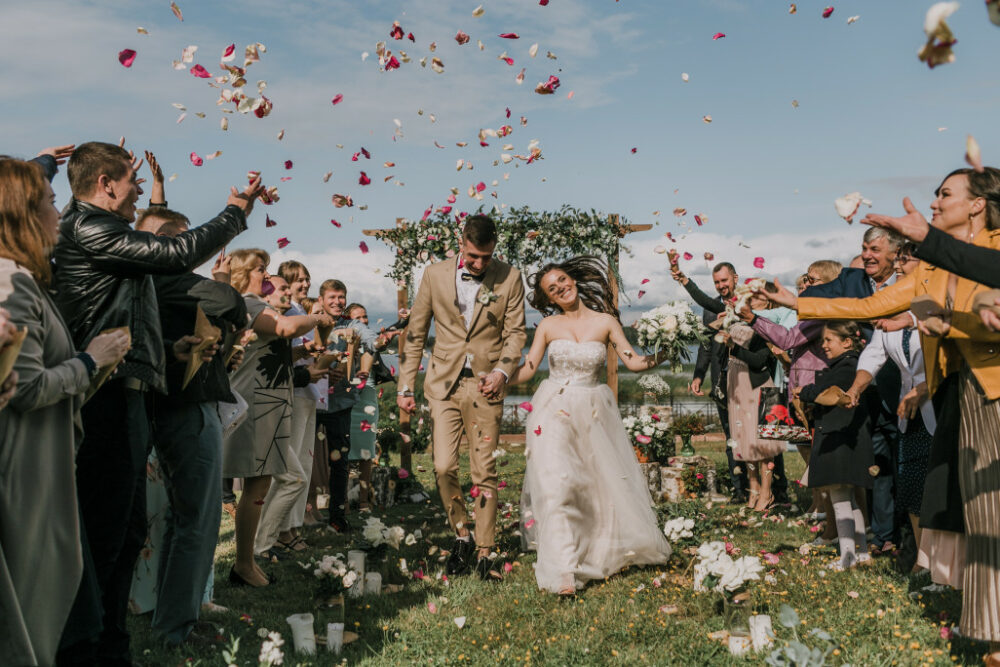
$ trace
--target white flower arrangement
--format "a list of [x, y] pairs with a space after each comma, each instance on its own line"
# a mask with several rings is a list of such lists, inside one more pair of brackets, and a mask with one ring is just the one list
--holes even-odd
[[343, 554], [325, 555], [319, 560], [314, 558], [306, 563], [298, 563], [301, 567], [312, 572], [313, 576], [321, 581], [323, 593], [327, 595], [336, 595], [342, 593], [355, 584], [360, 574], [354, 569], [349, 567], [343, 558]]
[[659, 374], [650, 374], [641, 375], [638, 381], [638, 385], [646, 393], [654, 394], [658, 397], [662, 397], [670, 395], [671, 391], [669, 384]]
[[673, 455], [674, 440], [669, 424], [663, 420], [655, 419], [650, 413], [639, 417], [629, 415], [623, 418], [623, 423], [627, 432], [633, 441], [634, 445], [644, 452], [648, 452], [653, 460], [664, 460]]
[[705, 341], [700, 322], [687, 303], [682, 301], [672, 301], [642, 314], [634, 325], [637, 335], [637, 344], [658, 354], [662, 349], [667, 351], [667, 359], [673, 366], [689, 358], [688, 347]]
[[395, 549], [399, 549], [400, 544], [406, 536], [405, 530], [400, 526], [387, 527], [381, 520], [375, 517], [370, 517], [366, 521], [362, 529], [362, 536], [371, 546], [376, 548], [384, 545], [388, 545]]
[[700, 592], [712, 591], [721, 593], [729, 597], [745, 588], [749, 581], [759, 581], [764, 568], [757, 556], [745, 556], [734, 559], [727, 550], [726, 544], [720, 540], [701, 544], [696, 552], [700, 560], [694, 565], [694, 590]]
[[267, 639], [262, 643], [258, 661], [260, 665], [270, 666], [283, 664], [284, 654], [280, 647], [285, 643], [279, 632], [271, 632], [267, 634]]
[[477, 295], [477, 300], [481, 305], [487, 306], [498, 298], [497, 294], [495, 293], [484, 285], [480, 289]]
[[665, 536], [671, 544], [677, 544], [683, 540], [693, 538], [694, 535], [693, 530], [695, 523], [693, 519], [681, 517], [677, 517], [666, 522], [663, 529]]

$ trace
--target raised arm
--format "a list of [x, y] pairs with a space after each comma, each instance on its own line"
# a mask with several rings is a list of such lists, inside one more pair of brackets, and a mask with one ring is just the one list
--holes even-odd
[[269, 308], [262, 311], [254, 320], [252, 324], [253, 331], [261, 335], [273, 335], [285, 338], [296, 338], [310, 331], [318, 326], [333, 326], [333, 320], [327, 315], [306, 315], [284, 316]]
[[797, 304], [800, 319], [809, 320], [819, 319], [828, 320], [866, 320], [893, 315], [908, 310], [915, 294], [916, 272], [902, 278], [892, 285], [885, 288], [868, 297], [862, 298], [823, 298], [799, 297]]
[[996, 270], [1000, 262], [1000, 250], [975, 245], [957, 240], [948, 234], [934, 227], [929, 227], [925, 239], [917, 248], [915, 253], [918, 258], [967, 279], [979, 282], [992, 288], [1000, 288], [1000, 273]]

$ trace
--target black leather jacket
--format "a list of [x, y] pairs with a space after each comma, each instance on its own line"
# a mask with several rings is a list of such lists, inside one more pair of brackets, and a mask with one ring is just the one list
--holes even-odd
[[130, 326], [132, 347], [115, 377], [135, 377], [162, 392], [167, 391], [164, 375], [165, 354], [154, 286], [150, 274], [176, 274], [188, 272], [208, 260], [224, 245], [247, 227], [244, 212], [236, 206], [227, 206], [217, 217], [206, 223], [172, 238], [134, 230], [127, 220], [101, 208], [73, 199], [63, 212], [54, 258], [55, 263], [54, 282], [55, 300], [68, 325], [77, 349], [85, 349], [90, 340], [102, 331], [113, 327]]

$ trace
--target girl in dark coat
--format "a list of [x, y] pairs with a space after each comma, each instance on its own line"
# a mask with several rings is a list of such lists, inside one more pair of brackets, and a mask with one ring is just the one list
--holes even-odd
[[[871, 401], [862, 400], [858, 407], [844, 407], [840, 405], [816, 405], [814, 414], [815, 432], [809, 467], [809, 486], [826, 487], [834, 507], [841, 558], [833, 567], [838, 570], [853, 567], [856, 563], [870, 558], [867, 552], [864, 515], [855, 500], [855, 487], [870, 488], [876, 473], [869, 423], [871, 417], [867, 406]], [[835, 387], [847, 391], [854, 381], [859, 353], [864, 344], [856, 322], [828, 322], [824, 329], [822, 346], [831, 367], [818, 373], [815, 383], [801, 388], [797, 394], [803, 402], [814, 402], [825, 390]]]

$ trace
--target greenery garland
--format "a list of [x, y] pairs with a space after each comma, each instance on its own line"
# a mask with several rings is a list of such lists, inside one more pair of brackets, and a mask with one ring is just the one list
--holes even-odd
[[[626, 235], [627, 223], [622, 219], [617, 225], [609, 222], [608, 217], [593, 210], [587, 212], [565, 205], [557, 211], [534, 211], [527, 207], [510, 208], [497, 219], [498, 233], [497, 256], [525, 272], [546, 262], [563, 260], [579, 255], [590, 254], [611, 260], [610, 266], [621, 286], [616, 257], [607, 255], [617, 249], [631, 255], [630, 249], [619, 241]], [[438, 211], [435, 215], [416, 222], [406, 221], [396, 228], [379, 231], [375, 237], [397, 249], [395, 259], [387, 275], [401, 288], [406, 287], [411, 303], [414, 296], [413, 279], [416, 268], [454, 256], [458, 251], [464, 216], [452, 216], [450, 212]]]

